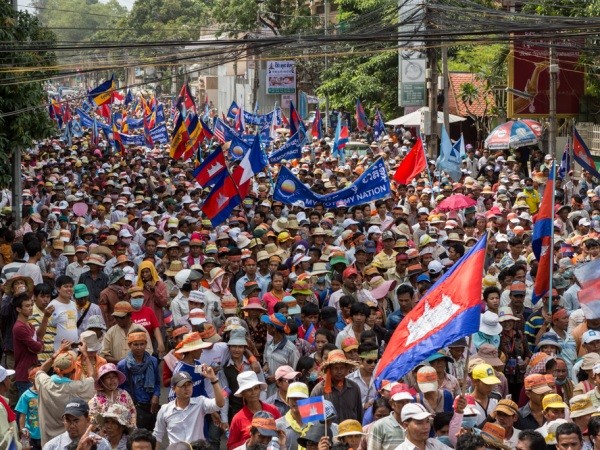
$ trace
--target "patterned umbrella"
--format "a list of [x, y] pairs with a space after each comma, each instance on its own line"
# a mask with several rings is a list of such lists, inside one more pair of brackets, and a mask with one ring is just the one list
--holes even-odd
[[437, 211], [444, 212], [465, 209], [469, 207], [477, 205], [477, 202], [471, 198], [466, 196], [462, 194], [454, 194], [443, 200], [439, 204], [436, 209]]
[[[516, 120], [507, 122], [496, 127], [485, 140], [485, 147], [492, 150], [499, 150], [513, 148], [517, 148], [535, 144], [538, 142], [538, 138], [541, 133], [541, 125], [533, 120], [531, 126], [525, 120]], [[533, 126], [534, 122], [538, 126]], [[532, 127], [536, 128], [535, 132]]]

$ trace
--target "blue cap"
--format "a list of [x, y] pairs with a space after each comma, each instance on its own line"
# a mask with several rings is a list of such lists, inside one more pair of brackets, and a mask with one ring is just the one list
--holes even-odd
[[376, 251], [376, 244], [374, 241], [370, 240], [366, 240], [363, 244], [363, 245], [365, 248], [367, 253], [372, 254], [374, 254]]
[[422, 282], [431, 282], [430, 276], [427, 274], [422, 274], [417, 277], [417, 283]]

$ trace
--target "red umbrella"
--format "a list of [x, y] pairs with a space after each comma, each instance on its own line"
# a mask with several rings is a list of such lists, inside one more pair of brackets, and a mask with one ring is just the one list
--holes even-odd
[[443, 200], [439, 204], [436, 209], [443, 212], [459, 210], [478, 205], [477, 202], [471, 198], [466, 196], [462, 194], [455, 194]]

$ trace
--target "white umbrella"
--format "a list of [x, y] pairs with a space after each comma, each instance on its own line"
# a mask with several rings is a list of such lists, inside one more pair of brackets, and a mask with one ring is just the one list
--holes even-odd
[[[423, 111], [429, 111], [428, 107], [423, 107], [418, 110], [390, 121], [386, 122], [386, 125], [395, 126], [399, 125], [415, 127], [421, 125], [421, 116]], [[467, 119], [460, 116], [449, 114], [449, 122], [452, 123], [459, 122]], [[443, 116], [443, 112], [438, 112], [438, 124], [444, 124]]]

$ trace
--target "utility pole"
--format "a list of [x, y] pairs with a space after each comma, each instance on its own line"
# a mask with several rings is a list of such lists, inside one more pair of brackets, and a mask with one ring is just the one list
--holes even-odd
[[444, 95], [443, 110], [443, 125], [447, 132], [450, 136], [449, 119], [449, 84], [448, 61], [448, 51], [447, 47], [444, 42], [442, 49], [442, 82], [441, 87], [443, 91]]
[[550, 42], [549, 59], [550, 84], [549, 101], [549, 139], [548, 144], [549, 154], [554, 158], [556, 158], [556, 143], [557, 129], [556, 104], [557, 84], [559, 69], [556, 59], [554, 42]]
[[438, 148], [438, 141], [437, 128], [438, 124], [437, 103], [437, 80], [438, 76], [437, 63], [437, 48], [434, 46], [438, 44], [432, 42], [431, 47], [427, 50], [428, 64], [429, 68], [428, 73], [429, 77], [427, 82], [429, 97], [428, 103], [430, 115], [430, 134], [427, 141], [427, 152], [430, 158], [434, 158], [437, 156]]
[[[328, 0], [324, 0], [324, 33], [326, 37], [328, 34], [329, 8], [329, 4]], [[326, 93], [326, 100], [325, 123], [325, 134], [327, 134], [329, 129], [330, 108], [329, 97], [328, 93]], [[325, 61], [324, 59], [325, 67], [325, 71], [329, 70], [328, 69], [328, 59], [327, 52], [328, 50], [326, 45], [325, 47]]]
[[[21, 168], [21, 154], [22, 148], [18, 145], [13, 147], [11, 159], [11, 172], [12, 209], [14, 217], [14, 225], [17, 229], [21, 226], [22, 214], [22, 191]], [[17, 0], [12, 0], [12, 5], [16, 15], [18, 12], [18, 7]]]

